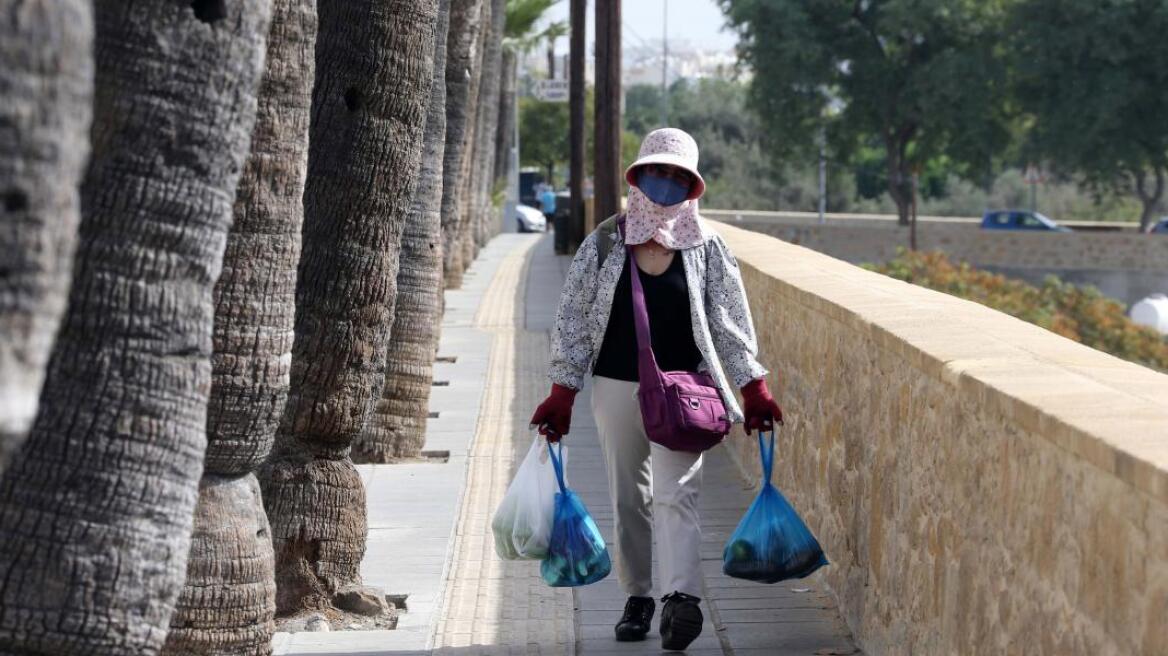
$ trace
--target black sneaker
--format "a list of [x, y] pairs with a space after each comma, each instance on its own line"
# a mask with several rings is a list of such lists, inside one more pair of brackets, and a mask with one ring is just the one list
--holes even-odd
[[699, 636], [702, 630], [703, 616], [699, 606], [700, 598], [679, 592], [674, 592], [662, 598], [664, 603], [660, 626], [660, 633], [662, 640], [662, 649], [669, 651], [682, 651]]
[[615, 627], [616, 641], [638, 641], [643, 640], [649, 631], [655, 608], [654, 600], [650, 597], [629, 596], [623, 615]]

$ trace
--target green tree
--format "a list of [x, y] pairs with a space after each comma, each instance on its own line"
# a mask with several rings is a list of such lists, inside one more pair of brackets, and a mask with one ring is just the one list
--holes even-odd
[[[770, 158], [758, 143], [759, 123], [754, 113], [747, 108], [748, 86], [742, 81], [720, 78], [676, 81], [669, 89], [669, 123], [692, 134], [700, 147], [700, 169], [708, 184], [702, 206], [723, 209], [779, 209], [783, 183], [790, 177], [776, 166], [777, 158]], [[627, 89], [624, 115], [626, 131], [632, 137], [634, 158], [642, 136], [660, 125], [660, 87], [653, 85], [635, 85]]]
[[758, 112], [769, 152], [779, 158], [810, 154], [821, 126], [838, 158], [847, 157], [860, 145], [874, 139], [884, 150], [887, 187], [903, 224], [909, 217], [912, 172], [942, 153], [951, 158], [955, 173], [980, 179], [1010, 137], [1004, 99], [1006, 71], [999, 38], [1004, 0], [971, 1], [967, 0], [719, 0], [731, 26], [740, 34], [739, 55], [754, 71], [749, 103]]
[[557, 0], [507, 0], [504, 26], [499, 115], [496, 136], [494, 173], [496, 185], [510, 176], [510, 154], [513, 146], [515, 122], [515, 104], [518, 98], [518, 78], [517, 64], [519, 55], [530, 52], [540, 41], [548, 38], [550, 34], [559, 34], [566, 24], [559, 22], [550, 24], [541, 31], [536, 32], [536, 25], [543, 17], [546, 11], [556, 4]]
[[658, 85], [638, 84], [625, 89], [625, 106], [623, 116], [625, 129], [637, 135], [643, 135], [660, 126], [661, 110], [661, 89]]
[[1009, 24], [1014, 90], [1019, 106], [1032, 123], [1028, 145], [1035, 156], [1050, 160], [1056, 170], [1075, 173], [1096, 190], [1135, 194], [1142, 204], [1141, 227], [1148, 228], [1163, 197], [1168, 167], [1168, 101], [1168, 39], [1168, 5], [1161, 0], [1021, 0], [1011, 8]]
[[[519, 99], [520, 160], [522, 166], [538, 166], [545, 170], [548, 181], [554, 184], [556, 167], [566, 164], [570, 158], [569, 103], [546, 102], [530, 97]], [[590, 172], [592, 167], [591, 154], [594, 142], [593, 118], [594, 112], [594, 93], [590, 86], [585, 91], [585, 125], [586, 171]]]
[[521, 98], [519, 102], [520, 118], [520, 157], [522, 166], [538, 166], [545, 169], [548, 181], [553, 181], [555, 170], [557, 165], [568, 160], [569, 152], [569, 105], [565, 103], [544, 102], [534, 98]]
[[[874, 145], [866, 145], [859, 148], [851, 155], [851, 168], [855, 181], [855, 190], [858, 197], [868, 199], [877, 199], [888, 190], [887, 155], [878, 142]], [[918, 178], [918, 193], [924, 199], [945, 198], [948, 194], [948, 173], [954, 167], [945, 156], [937, 156], [923, 163], [920, 167]]]

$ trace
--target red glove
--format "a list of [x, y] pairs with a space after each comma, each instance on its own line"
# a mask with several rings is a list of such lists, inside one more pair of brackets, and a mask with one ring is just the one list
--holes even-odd
[[744, 429], [747, 435], [750, 435], [752, 430], [768, 431], [773, 429], [773, 421], [783, 424], [783, 412], [768, 390], [764, 379], [760, 378], [752, 381], [741, 389], [744, 401], [744, 412], [745, 418]]
[[549, 396], [538, 406], [533, 415], [530, 422], [532, 426], [538, 426], [540, 434], [546, 437], [552, 442], [559, 441], [560, 437], [569, 432], [573, 402], [578, 390], [553, 383]]

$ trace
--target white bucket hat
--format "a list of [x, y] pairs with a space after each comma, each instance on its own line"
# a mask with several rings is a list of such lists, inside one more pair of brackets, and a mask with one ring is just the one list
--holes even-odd
[[636, 186], [635, 169], [646, 164], [658, 164], [676, 166], [689, 172], [694, 176], [695, 182], [686, 200], [692, 200], [702, 197], [707, 186], [698, 170], [698, 147], [695, 140], [685, 131], [674, 128], [661, 128], [651, 132], [644, 138], [639, 151], [638, 158], [625, 172], [626, 182], [631, 186]]

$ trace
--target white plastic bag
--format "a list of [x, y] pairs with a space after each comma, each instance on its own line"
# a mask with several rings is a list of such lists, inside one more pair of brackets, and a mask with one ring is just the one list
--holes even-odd
[[553, 525], [555, 496], [558, 490], [554, 468], [549, 456], [547, 442], [542, 436], [536, 435], [532, 445], [516, 473], [492, 520], [496, 553], [504, 560], [541, 559], [546, 555]]

